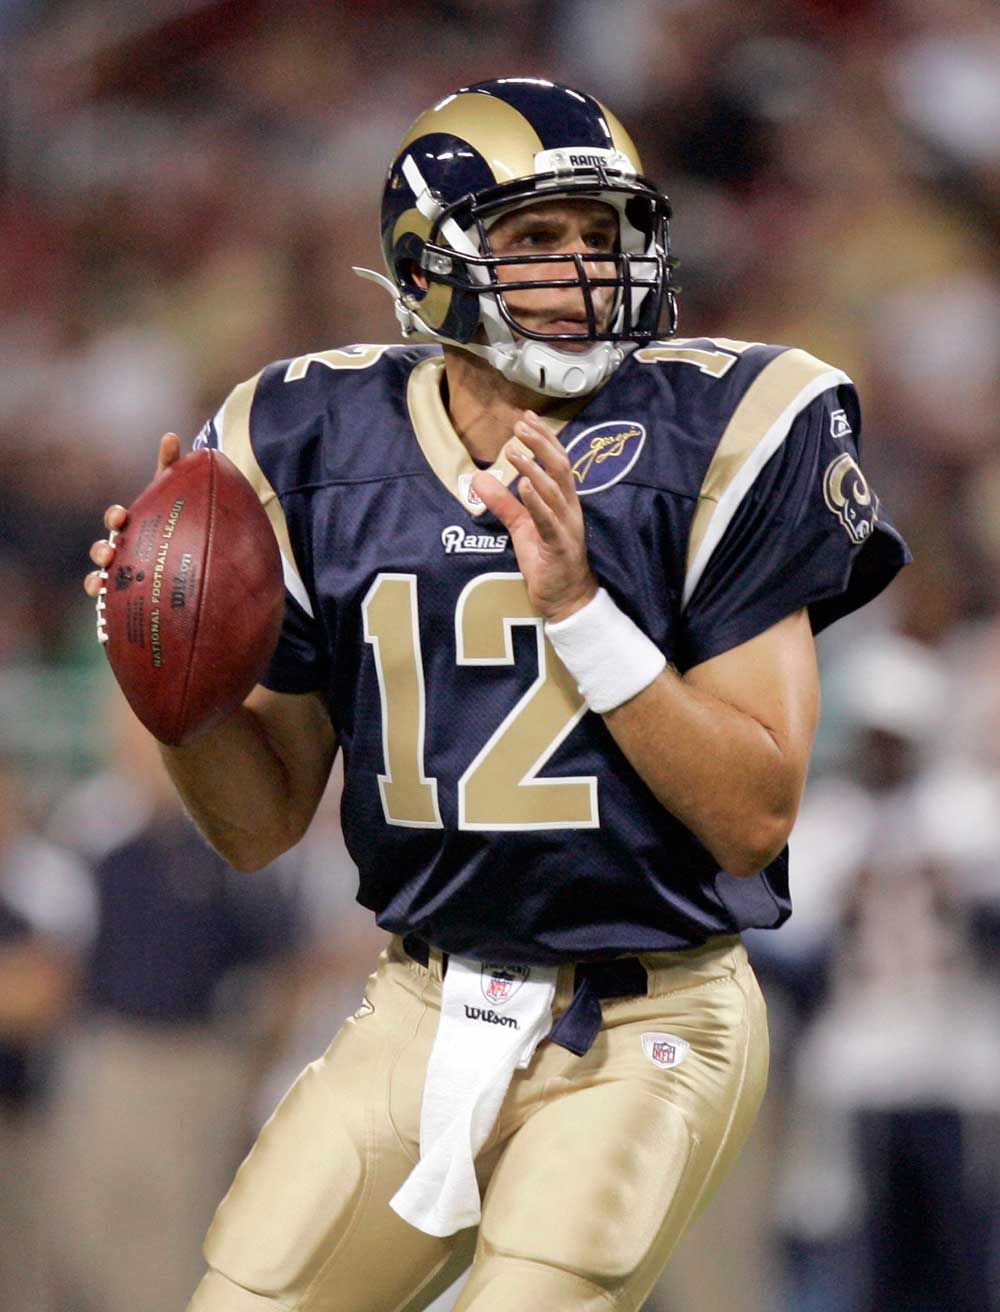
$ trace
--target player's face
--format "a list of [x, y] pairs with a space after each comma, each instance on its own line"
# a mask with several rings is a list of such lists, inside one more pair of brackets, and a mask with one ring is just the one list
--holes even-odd
[[[618, 248], [618, 216], [612, 206], [586, 198], [543, 201], [502, 216], [489, 230], [492, 253], [498, 256], [536, 255], [613, 254]], [[505, 294], [504, 299], [514, 319], [532, 331], [550, 334], [587, 332], [587, 315], [582, 289], [540, 287], [536, 290], [522, 290]], [[576, 266], [568, 259], [565, 265], [547, 263], [501, 265], [496, 274], [502, 283], [576, 278]], [[612, 314], [616, 292], [614, 287], [593, 288], [598, 329], [605, 330]], [[587, 261], [591, 277], [614, 276], [614, 265]], [[555, 343], [565, 350], [587, 350], [589, 341]]]

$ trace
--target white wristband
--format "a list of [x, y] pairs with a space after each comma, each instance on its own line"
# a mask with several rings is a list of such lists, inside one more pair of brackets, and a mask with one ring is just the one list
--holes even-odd
[[576, 680], [580, 691], [591, 710], [603, 714], [621, 705], [649, 685], [667, 665], [665, 657], [653, 642], [615, 603], [604, 588], [599, 588], [592, 600], [564, 620], [544, 623], [545, 634], [563, 663]]

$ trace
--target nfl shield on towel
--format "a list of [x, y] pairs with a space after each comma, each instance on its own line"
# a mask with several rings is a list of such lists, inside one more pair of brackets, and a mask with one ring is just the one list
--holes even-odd
[[524, 966], [503, 966], [483, 964], [481, 971], [481, 987], [485, 998], [496, 1005], [502, 1005], [510, 1000], [521, 986], [530, 976], [531, 968]]

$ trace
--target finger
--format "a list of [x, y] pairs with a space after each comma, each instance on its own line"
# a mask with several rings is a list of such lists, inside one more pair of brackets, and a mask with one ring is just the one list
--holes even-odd
[[551, 546], [561, 546], [563, 541], [559, 519], [529, 479], [525, 475], [519, 482], [519, 490], [523, 504], [530, 516], [542, 541]]
[[521, 419], [515, 425], [515, 432], [552, 477], [565, 495], [572, 486], [572, 480], [569, 460], [561, 443], [549, 427], [533, 411], [526, 411]]
[[180, 459], [181, 451], [180, 438], [176, 433], [168, 432], [161, 437], [158, 450], [156, 477], [158, 477], [171, 465]]
[[541, 468], [548, 482], [533, 476], [533, 480], [547, 502], [572, 531], [578, 531], [582, 521], [582, 510], [576, 489], [568, 456], [557, 438], [534, 412], [526, 411], [524, 420], [515, 425], [515, 432], [519, 435], [520, 444], [531, 452], [532, 464], [519, 465], [513, 458], [517, 451], [516, 445], [509, 448], [508, 455], [519, 471], [531, 475], [533, 468]]
[[558, 437], [541, 418], [531, 411], [526, 411], [525, 416], [526, 422], [544, 445], [541, 449], [544, 453], [541, 457], [548, 471], [556, 481], [567, 498], [572, 499], [575, 495], [575, 487], [570, 459]]
[[83, 584], [85, 592], [89, 597], [94, 598], [98, 597], [106, 585], [107, 574], [106, 570], [97, 570], [89, 573], [85, 576]]
[[511, 449], [509, 456], [510, 461], [524, 478], [528, 479], [538, 494], [555, 514], [565, 513], [566, 502], [563, 494], [557, 483], [538, 460], [524, 456], [515, 449]]
[[489, 473], [481, 472], [472, 479], [472, 488], [484, 503], [489, 511], [499, 519], [509, 531], [513, 531], [516, 525], [527, 517], [528, 513], [525, 508], [499, 480]]
[[103, 521], [106, 529], [111, 530], [117, 530], [124, 526], [127, 519], [127, 511], [122, 505], [114, 504], [107, 508], [104, 514]]
[[89, 552], [90, 559], [100, 568], [105, 569], [111, 564], [115, 555], [115, 543], [103, 538], [92, 545]]
[[549, 451], [554, 458], [563, 450], [551, 428], [534, 411], [525, 411], [515, 423], [514, 430], [517, 435], [526, 441], [532, 451], [541, 450]]
[[555, 440], [555, 435], [554, 431], [548, 423], [536, 412], [530, 409], [526, 409], [522, 414], [522, 418], [524, 422], [544, 436]]

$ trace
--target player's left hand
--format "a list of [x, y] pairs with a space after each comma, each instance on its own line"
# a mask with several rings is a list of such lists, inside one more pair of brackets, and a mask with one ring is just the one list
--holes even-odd
[[582, 507], [575, 487], [570, 463], [561, 444], [543, 420], [532, 411], [526, 411], [515, 425], [514, 432], [531, 456], [510, 449], [509, 457], [519, 474], [520, 502], [495, 476], [480, 472], [473, 481], [473, 488], [493, 514], [498, 517], [509, 531], [517, 560], [535, 609], [548, 621], [563, 620], [591, 600], [598, 588], [587, 554]]

